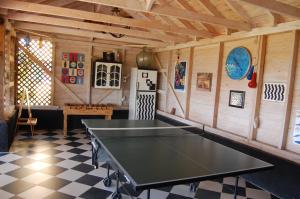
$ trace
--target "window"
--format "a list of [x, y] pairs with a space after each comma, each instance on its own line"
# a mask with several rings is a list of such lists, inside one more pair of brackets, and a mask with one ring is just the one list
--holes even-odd
[[52, 101], [52, 97], [53, 61], [53, 46], [52, 42], [44, 40], [38, 39], [31, 39], [27, 36], [19, 39], [17, 49], [16, 55], [17, 59], [17, 103], [19, 104], [22, 97], [23, 89], [27, 88], [29, 92], [30, 101], [31, 105], [36, 105], [40, 106], [51, 105]]

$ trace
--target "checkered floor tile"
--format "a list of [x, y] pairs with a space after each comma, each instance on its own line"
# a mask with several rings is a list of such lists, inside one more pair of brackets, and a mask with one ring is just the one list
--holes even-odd
[[[95, 198], [100, 199], [109, 199], [115, 189], [116, 180], [113, 180], [111, 187], [104, 187], [103, 180], [106, 176], [106, 166], [103, 162], [98, 169], [94, 169], [91, 163], [91, 147], [89, 141], [86, 137], [83, 130], [77, 130], [69, 133], [68, 137], [64, 138], [60, 130], [54, 131], [37, 131], [33, 138], [29, 132], [22, 132], [16, 137], [11, 149], [10, 153], [0, 153], [0, 199], [17, 198], [38, 198], [55, 199], [84, 198], [91, 199]], [[200, 183], [196, 192], [189, 192], [189, 185], [180, 185], [151, 190], [151, 198], [156, 199], [189, 199], [193, 198], [208, 199], [225, 199], [233, 198], [234, 184], [235, 178], [225, 178], [212, 181], [204, 181]], [[275, 198], [268, 193], [254, 186], [240, 178], [238, 192], [238, 199], [271, 199]], [[138, 198], [146, 198], [146, 191], [140, 192], [134, 192], [128, 184], [123, 183], [121, 189], [123, 199]], [[112, 172], [112, 178], [115, 179]]]

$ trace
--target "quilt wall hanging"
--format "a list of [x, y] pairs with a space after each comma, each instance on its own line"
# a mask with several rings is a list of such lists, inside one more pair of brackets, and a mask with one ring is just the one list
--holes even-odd
[[66, 52], [62, 53], [62, 82], [66, 84], [80, 84], [80, 85], [84, 83], [84, 73], [85, 59], [85, 55], [83, 54], [77, 53]]
[[174, 86], [174, 88], [177, 92], [178, 91], [184, 92], [185, 90], [185, 83], [186, 73], [187, 65], [187, 61], [180, 61], [176, 63], [175, 68]]

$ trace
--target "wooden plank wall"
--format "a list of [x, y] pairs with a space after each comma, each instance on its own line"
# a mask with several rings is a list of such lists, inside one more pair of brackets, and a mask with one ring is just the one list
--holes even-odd
[[[55, 53], [55, 76], [59, 79], [61, 79], [61, 57], [63, 52], [74, 52], [81, 53], [85, 54], [85, 64], [84, 85], [78, 85], [64, 84], [70, 91], [78, 97], [72, 96], [66, 92], [66, 89], [56, 83], [55, 85], [54, 100], [54, 105], [61, 106], [67, 103], [92, 103], [96, 104], [101, 103], [112, 103], [118, 105], [128, 106], [129, 93], [130, 71], [131, 67], [136, 67], [135, 59], [136, 55], [141, 50], [137, 48], [119, 49], [121, 53], [124, 60], [122, 68], [122, 77], [127, 77], [127, 81], [122, 83], [121, 89], [97, 89], [89, 86], [92, 82], [92, 64], [94, 60], [99, 59], [102, 55], [103, 51], [112, 51], [118, 48], [109, 47], [108, 45], [100, 46], [102, 45], [92, 46], [91, 44], [77, 43], [71, 44], [68, 42], [66, 43], [62, 40], [55, 43], [56, 48]], [[126, 101], [122, 104], [121, 102], [122, 96], [126, 96]]]
[[[296, 110], [300, 110], [300, 59], [299, 34], [295, 31], [291, 31], [261, 36], [256, 36], [234, 40], [230, 40], [219, 43], [196, 46], [193, 53], [193, 67], [190, 86], [191, 92], [190, 97], [184, 98], [185, 93], [175, 91], [178, 97], [178, 103], [166, 85], [167, 80], [161, 74], [160, 79], [160, 92], [158, 102], [158, 112], [181, 121], [193, 122], [195, 124], [204, 124], [210, 128], [214, 133], [230, 138], [292, 160], [300, 163], [300, 145], [294, 145], [292, 137], [294, 128], [295, 116]], [[262, 93], [262, 90], [252, 89], [248, 87], [248, 81], [246, 78], [242, 80], [231, 80], [227, 75], [224, 67], [227, 55], [233, 47], [244, 46], [248, 48], [251, 53], [252, 58], [252, 62], [260, 73], [261, 77], [261, 86], [264, 82], [285, 83], [293, 89], [290, 95], [290, 99], [287, 98], [285, 102], [275, 102], [265, 101], [259, 97]], [[173, 85], [174, 75], [174, 67], [176, 50], [165, 51], [157, 52], [157, 56], [163, 68], [168, 68], [169, 80]], [[228, 106], [230, 90], [240, 90], [246, 92], [245, 106], [244, 109], [233, 108]], [[199, 90], [196, 87], [197, 72], [208, 72], [213, 73], [212, 86], [211, 92]], [[179, 103], [185, 108], [186, 100], [189, 100], [189, 110], [183, 110], [188, 112], [186, 119], [178, 110]], [[185, 48], [180, 50], [183, 59], [188, 60], [190, 48]], [[175, 117], [170, 114], [172, 107], [176, 108]], [[293, 76], [293, 64], [296, 68], [296, 72]], [[173, 55], [171, 60], [167, 60], [169, 54]], [[289, 80], [295, 76], [295, 81]], [[255, 119], [255, 113], [258, 116], [258, 120]], [[260, 126], [256, 129], [254, 123]], [[287, 122], [287, 130], [284, 130]]]

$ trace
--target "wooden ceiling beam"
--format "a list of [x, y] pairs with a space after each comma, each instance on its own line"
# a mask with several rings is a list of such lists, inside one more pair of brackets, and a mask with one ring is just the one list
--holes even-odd
[[119, 34], [123, 34], [136, 37], [152, 39], [166, 41], [170, 42], [174, 42], [174, 37], [170, 37], [170, 36], [151, 33], [144, 31], [134, 30], [117, 27], [110, 26], [84, 22], [66, 19], [64, 19], [52, 17], [41, 16], [32, 14], [20, 13], [14, 13], [12, 14], [8, 14], [6, 17], [9, 19], [18, 21], [29, 22], [44, 24], [59, 26], [61, 26], [71, 28], [78, 28], [86, 30], [95, 31], [101, 31], [114, 33]]
[[179, 27], [169, 26], [171, 25], [162, 24], [158, 21], [152, 21], [138, 20], [134, 19], [102, 14], [98, 13], [84, 11], [72, 9], [53, 6], [24, 2], [13, 0], [0, 0], [0, 8], [4, 8], [8, 9], [17, 10], [36, 13], [43, 14], [72, 18], [77, 19], [88, 20], [107, 23], [127, 26], [134, 27], [138, 27], [146, 29], [150, 29], [161, 30], [167, 32], [175, 32], [178, 34], [190, 35], [202, 37], [209, 38], [213, 37], [213, 35], [206, 31], [200, 31], [188, 29], [183, 29]]
[[209, 0], [199, 0], [198, 2], [203, 5], [201, 6], [208, 12], [217, 17], [224, 18], [224, 15], [218, 10], [217, 9]]
[[[188, 3], [186, 0], [176, 0], [179, 5], [185, 9], [188, 10], [195, 12], [197, 12], [197, 10], [189, 4]], [[214, 27], [209, 24], [205, 24], [201, 23], [200, 24], [202, 27], [210, 32], [215, 33], [216, 31]]]
[[[223, 18], [227, 18], [218, 10], [217, 9], [209, 0], [200, 0], [198, 1], [206, 11], [213, 15], [217, 17]], [[234, 30], [230, 28], [226, 28], [225, 31], [227, 35], [232, 34], [230, 33], [234, 32]]]
[[100, 33], [89, 31], [70, 28], [66, 28], [54, 26], [36, 24], [32, 23], [22, 22], [15, 22], [14, 26], [19, 29], [29, 30], [46, 32], [51, 33], [67, 35], [71, 35], [83, 37], [94, 38], [104, 39], [105, 40], [118, 41], [137, 44], [147, 45], [152, 47], [155, 46], [164, 46], [167, 44], [162, 42], [143, 39], [134, 38], [130, 37], [116, 38], [111, 36], [111, 35]]
[[64, 1], [58, 0], [48, 0], [44, 1], [41, 3], [49, 5], [58, 6], [60, 7], [63, 6], [76, 2], [76, 0], [62, 0]]
[[240, 1], [244, 2], [257, 6], [267, 9], [276, 13], [277, 13], [290, 16], [293, 17], [300, 18], [300, 8], [289, 5], [285, 3], [282, 3], [278, 1], [272, 0], [242, 0]]
[[244, 21], [249, 22], [247, 23], [251, 23], [251, 17], [248, 15], [246, 10], [235, 0], [225, 0], [226, 3], [230, 9], [238, 15], [242, 17]]
[[142, 5], [138, 4], [136, 0], [78, 0], [81, 1], [91, 3], [100, 4], [117, 7], [125, 9], [138, 11], [141, 12], [148, 12], [154, 14], [172, 17], [184, 19], [192, 21], [199, 21], [210, 24], [223, 26], [239, 30], [250, 30], [251, 28], [249, 24], [242, 22], [226, 19], [209, 15], [199, 13], [182, 9], [169, 6], [164, 6], [162, 7], [155, 4], [150, 11], [147, 11]]
[[[161, 37], [161, 35], [163, 39], [165, 35], [168, 35], [168, 37], [171, 37], [174, 42], [185, 42], [189, 40], [189, 36], [177, 35], [173, 33], [168, 33], [158, 30], [148, 30], [152, 33], [156, 32], [154, 33], [159, 37]], [[148, 15], [146, 16], [147, 13], [143, 13], [129, 10], [122, 10], [124, 11], [131, 16], [136, 19], [141, 19], [151, 21], [152, 17], [151, 17]], [[176, 24], [173, 26], [177, 26]], [[172, 25], [174, 24], [169, 24]]]

